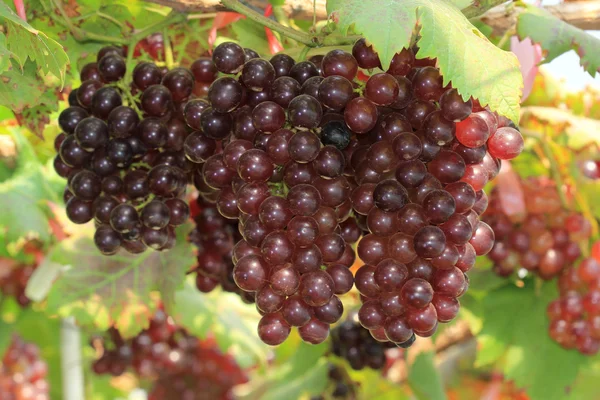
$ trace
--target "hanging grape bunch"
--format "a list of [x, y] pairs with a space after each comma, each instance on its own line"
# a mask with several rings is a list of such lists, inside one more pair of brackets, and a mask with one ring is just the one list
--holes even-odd
[[491, 193], [489, 207], [483, 218], [495, 231], [496, 241], [488, 256], [494, 263], [493, 270], [500, 276], [509, 276], [520, 266], [546, 280], [556, 277], [566, 268], [571, 267], [582, 254], [578, 243], [588, 239], [591, 234], [591, 224], [584, 216], [576, 212], [569, 212], [562, 207], [555, 181], [539, 177], [521, 181], [527, 213], [517, 215], [512, 218], [503, 211], [500, 194], [501, 187], [495, 187]]
[[194, 269], [196, 273], [196, 286], [199, 291], [206, 293], [213, 291], [217, 287], [221, 287], [224, 291], [236, 293], [246, 302], [253, 303], [255, 298], [251, 293], [241, 290], [236, 284], [233, 278], [233, 263], [232, 259], [234, 243], [238, 243], [241, 238], [237, 225], [237, 220], [227, 219], [220, 214], [215, 204], [210, 202], [199, 196], [196, 200], [196, 207], [192, 207], [192, 216], [196, 224], [189, 236], [191, 241], [197, 248], [197, 264]]
[[0, 363], [0, 398], [4, 400], [14, 400], [23, 399], [50, 400], [49, 385], [47, 379], [48, 371], [48, 367], [45, 361], [40, 358], [40, 351], [36, 344], [25, 342], [20, 337], [13, 335], [12, 339]]
[[59, 115], [59, 124], [63, 132], [55, 139], [56, 157], [53, 165], [59, 175], [67, 179], [64, 197], [68, 219], [75, 223], [83, 224], [93, 220], [96, 225], [95, 244], [103, 254], [112, 255], [122, 248], [131, 253], [140, 253], [146, 249], [167, 250], [175, 245], [175, 227], [184, 223], [189, 215], [189, 207], [183, 199], [188, 181], [187, 175], [193, 165], [186, 160], [183, 150], [183, 143], [189, 132], [181, 113], [182, 104], [192, 93], [194, 86], [194, 75], [188, 70], [179, 68], [168, 71], [148, 62], [139, 63], [133, 70], [131, 85], [127, 74], [123, 48], [105, 47], [99, 51], [96, 63], [85, 64], [80, 73], [82, 85], [70, 93], [69, 100], [70, 106]]
[[[233, 279], [242, 290], [253, 294], [262, 317], [257, 330], [262, 340], [271, 345], [281, 344], [295, 326], [304, 341], [318, 344], [327, 338], [330, 325], [338, 321], [344, 309], [338, 297], [348, 292], [355, 282], [364, 302], [359, 313], [360, 322], [377, 340], [403, 344], [413, 340], [413, 334], [431, 336], [439, 323], [454, 319], [460, 306], [457, 298], [465, 292], [469, 283], [465, 273], [473, 266], [476, 256], [488, 253], [495, 238], [490, 226], [478, 219], [488, 204], [482, 187], [499, 172], [500, 160], [515, 158], [523, 149], [523, 138], [510, 122], [480, 106], [476, 100], [464, 101], [454, 87], [444, 85], [434, 60], [416, 60], [412, 48], [398, 53], [385, 73], [381, 71], [379, 57], [363, 39], [355, 44], [352, 55], [339, 49], [300, 63], [285, 54], [274, 55], [269, 61], [256, 57], [256, 53], [228, 41], [213, 49], [214, 68], [225, 75], [213, 81], [206, 100], [191, 100], [185, 107], [186, 122], [196, 131], [185, 139], [186, 158], [197, 164], [193, 182], [205, 200], [213, 201], [223, 217], [238, 220], [242, 238], [233, 249]], [[350, 244], [361, 237], [356, 250], [363, 263], [354, 278], [349, 269], [357, 257]], [[369, 76], [366, 83], [356, 79], [360, 67]]]
[[94, 339], [92, 344], [101, 355], [92, 365], [93, 372], [100, 375], [107, 374], [120, 377], [129, 367], [142, 379], [153, 379], [153, 386], [149, 394], [149, 399], [213, 399], [230, 398], [232, 386], [247, 382], [247, 376], [230, 355], [222, 353], [212, 338], [201, 340], [191, 335], [184, 329], [176, 325], [171, 318], [160, 309], [150, 320], [149, 327], [130, 340], [124, 340], [117, 329], [111, 327], [105, 336]]

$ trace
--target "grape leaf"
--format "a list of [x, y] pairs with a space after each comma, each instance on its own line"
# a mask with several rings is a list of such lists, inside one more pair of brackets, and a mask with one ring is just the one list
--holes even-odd
[[21, 60], [11, 51], [7, 48], [6, 37], [4, 33], [0, 32], [0, 73], [8, 70], [11, 66], [10, 58], [14, 59], [22, 66]]
[[43, 138], [44, 129], [50, 122], [50, 114], [53, 112], [58, 110], [58, 102], [54, 102], [49, 104], [42, 104], [32, 107], [24, 109], [22, 113], [16, 115], [17, 120], [19, 121], [20, 125], [26, 127], [39, 137]]
[[0, 2], [0, 17], [5, 18], [6, 28], [7, 47], [15, 56], [14, 58], [22, 68], [28, 58], [36, 63], [44, 73], [51, 73], [61, 80], [61, 85], [64, 84], [67, 64], [69, 63], [68, 57], [59, 43], [52, 39], [42, 32], [37, 30], [17, 16], [4, 2]]
[[437, 58], [439, 67], [444, 79], [444, 84], [451, 83], [464, 98], [473, 97], [479, 100], [482, 105], [489, 105], [492, 110], [518, 123], [520, 98], [523, 84], [518, 62], [515, 55], [497, 48], [467, 20], [457, 7], [448, 2], [440, 0], [329, 0], [327, 3], [327, 12], [337, 14], [339, 33], [346, 34], [351, 26], [371, 43], [378, 52], [384, 69], [388, 67], [395, 53], [410, 46], [413, 33], [418, 21], [421, 25], [418, 58]]
[[434, 354], [430, 352], [421, 352], [416, 358], [410, 369], [408, 379], [408, 383], [418, 399], [427, 399], [434, 400], [447, 398], [445, 394], [440, 375], [436, 369], [434, 362]]
[[256, 332], [256, 327], [260, 317], [253, 306], [243, 303], [237, 294], [222, 292], [214, 292], [210, 294], [203, 294], [190, 284], [186, 284], [183, 289], [177, 291], [174, 306], [170, 313], [177, 321], [181, 325], [197, 336], [204, 338], [209, 335], [214, 335], [220, 349], [227, 352], [232, 347], [243, 351], [233, 352], [240, 365], [253, 365], [260, 360], [265, 360], [269, 347], [261, 342]]
[[5, 244], [15, 242], [21, 238], [30, 235], [36, 236], [43, 241], [47, 241], [50, 234], [47, 211], [45, 205], [47, 199], [58, 202], [60, 198], [59, 193], [55, 192], [54, 188], [46, 182], [47, 169], [39, 161], [31, 145], [21, 133], [19, 128], [3, 129], [14, 138], [17, 149], [17, 164], [10, 178], [0, 183], [0, 225], [0, 229], [5, 232]]
[[533, 281], [526, 281], [523, 289], [513, 285], [504, 286], [491, 292], [483, 299], [483, 327], [478, 337], [479, 350], [476, 364], [480, 366], [502, 361], [502, 369], [506, 378], [514, 381], [517, 386], [526, 388], [528, 395], [533, 399], [542, 399], [546, 400], [563, 399], [577, 376], [579, 368], [587, 363], [586, 358], [575, 351], [567, 351], [552, 341], [548, 335], [548, 322], [545, 309], [549, 301], [557, 297], [555, 284], [551, 282], [543, 284], [538, 294], [534, 289]]
[[[285, 347], [295, 349], [291, 357], [276, 357], [275, 362], [278, 368], [270, 368], [256, 373], [245, 386], [245, 395], [237, 396], [238, 400], [265, 400], [298, 399], [308, 398], [306, 395], [318, 395], [324, 392], [328, 382], [328, 361], [324, 356], [329, 349], [327, 343], [316, 345], [311, 345], [301, 342], [298, 335], [293, 334], [279, 347]], [[278, 348], [277, 354], [289, 354], [285, 350], [280, 352]]]
[[36, 106], [40, 104], [51, 104], [56, 102], [56, 97], [51, 90], [49, 90], [41, 79], [37, 75], [35, 64], [31, 61], [27, 61], [24, 66], [23, 71], [19, 71], [14, 64], [6, 71], [0, 75], [0, 105], [4, 105], [12, 109], [15, 113], [19, 113], [28, 108]]
[[545, 63], [549, 62], [562, 54], [574, 49], [579, 56], [581, 66], [593, 77], [600, 69], [600, 55], [598, 51], [600, 47], [600, 39], [593, 36], [580, 29], [573, 26], [561, 20], [546, 10], [532, 5], [525, 5], [525, 10], [519, 14], [517, 25], [517, 34], [522, 39], [529, 37], [534, 42], [540, 44], [546, 53], [546, 58], [542, 61]]
[[53, 314], [65, 315], [74, 315], [80, 324], [95, 326], [104, 331], [113, 324], [127, 337], [133, 336], [146, 327], [148, 319], [156, 307], [152, 294], [155, 290], [160, 292], [162, 301], [167, 309], [172, 307], [176, 290], [184, 280], [185, 273], [194, 262], [191, 246], [185, 240], [186, 226], [178, 228], [177, 246], [167, 252], [147, 251], [137, 256], [124, 252], [108, 257], [101, 254], [85, 231], [71, 237], [57, 244], [47, 256], [51, 263], [40, 265], [38, 274], [44, 274], [46, 268], [56, 269], [52, 262], [66, 266], [50, 289], [47, 300], [48, 311]]

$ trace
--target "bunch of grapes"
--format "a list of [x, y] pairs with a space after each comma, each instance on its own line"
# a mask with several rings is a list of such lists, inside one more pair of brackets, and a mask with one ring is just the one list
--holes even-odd
[[329, 364], [328, 371], [329, 384], [324, 393], [320, 395], [312, 396], [309, 400], [323, 400], [331, 398], [338, 399], [353, 400], [357, 398], [357, 385], [348, 375], [345, 369], [335, 364]]
[[503, 210], [498, 187], [494, 188], [491, 193], [489, 207], [483, 218], [494, 229], [496, 241], [488, 256], [494, 263], [493, 270], [500, 276], [510, 276], [519, 266], [547, 280], [557, 276], [566, 268], [571, 266], [582, 255], [578, 242], [589, 238], [591, 231], [591, 224], [579, 213], [566, 211], [561, 204], [556, 184], [552, 181], [542, 176], [521, 181], [524, 194], [526, 213], [509, 217]]
[[182, 106], [192, 94], [195, 78], [192, 72], [181, 67], [168, 71], [148, 62], [139, 63], [133, 71], [131, 80], [127, 75], [123, 49], [110, 46], [99, 50], [96, 62], [85, 65], [80, 72], [82, 85], [70, 93], [69, 106], [59, 115], [59, 125], [63, 132], [55, 138], [55, 147], [58, 153], [54, 161], [55, 172], [68, 180], [64, 195], [67, 215], [72, 222], [82, 224], [94, 220], [96, 227], [94, 241], [99, 250], [106, 255], [114, 254], [121, 248], [131, 253], [140, 253], [146, 249], [165, 250], [172, 248], [176, 242], [175, 227], [184, 223], [189, 215], [189, 208], [183, 198], [193, 164], [187, 161], [183, 149], [183, 144], [190, 131], [183, 121]]
[[[378, 370], [382, 370], [386, 365], [386, 361], [385, 348], [397, 347], [390, 342], [383, 343], [373, 338], [368, 330], [361, 326], [357, 319], [353, 317], [345, 321], [331, 331], [333, 353], [337, 356], [346, 359], [354, 370], [360, 370], [366, 367]], [[402, 345], [408, 348], [415, 340], [414, 334], [412, 339]]]
[[560, 297], [549, 304], [547, 308], [547, 314], [550, 321], [549, 330], [550, 337], [565, 349], [575, 349], [585, 355], [596, 355], [600, 349], [600, 242], [596, 242], [592, 248], [592, 255], [580, 261], [579, 264], [565, 271], [559, 279], [559, 285]]
[[202, 292], [207, 293], [219, 286], [225, 291], [236, 293], [245, 301], [249, 303], [254, 303], [254, 296], [247, 292], [242, 291], [235, 283], [233, 276], [234, 265], [232, 259], [234, 243], [238, 242], [241, 238], [237, 225], [237, 220], [231, 220], [224, 217], [218, 212], [216, 205], [199, 196], [196, 200], [196, 207], [192, 207], [192, 216], [196, 224], [189, 236], [190, 240], [197, 248], [197, 265], [194, 270], [196, 274], [196, 287]]
[[15, 335], [12, 339], [10, 346], [8, 347], [0, 365], [0, 398], [3, 400], [17, 400], [24, 399], [49, 400], [49, 385], [46, 379], [48, 371], [46, 363], [41, 359], [38, 347], [34, 344], [25, 342], [19, 337]]
[[25, 294], [25, 290], [29, 279], [37, 267], [35, 264], [18, 264], [13, 266], [8, 264], [7, 268], [0, 268], [0, 293], [4, 296], [9, 296], [14, 297], [17, 302], [20, 306], [25, 307], [29, 305], [31, 301]]
[[[523, 150], [523, 139], [512, 123], [480, 106], [475, 100], [463, 100], [456, 90], [445, 84], [433, 60], [416, 60], [412, 48], [396, 54], [388, 71], [381, 71], [379, 57], [362, 39], [353, 47], [353, 55], [338, 49], [300, 63], [281, 53], [267, 61], [231, 42], [216, 46], [212, 59], [215, 70], [225, 74], [210, 85], [206, 99], [191, 100], [185, 107], [186, 122], [197, 131], [187, 137], [184, 147], [187, 159], [198, 164], [193, 182], [205, 200], [213, 201], [223, 217], [237, 220], [242, 239], [233, 248], [233, 277], [239, 288], [255, 296], [256, 305], [263, 316], [257, 329], [262, 340], [274, 346], [283, 342], [295, 326], [304, 340], [316, 344], [328, 338], [329, 326], [340, 319], [344, 308], [338, 297], [351, 289], [355, 280], [349, 268], [357, 258], [351, 244], [358, 241], [357, 254], [365, 264], [356, 273], [356, 285], [364, 301], [359, 314], [360, 321], [377, 340], [408, 343], [414, 335], [431, 336], [440, 322], [450, 321], [459, 310], [458, 298], [469, 285], [464, 273], [472, 267], [476, 256], [486, 254], [493, 246], [493, 230], [478, 218], [488, 204], [482, 187], [499, 172], [500, 160], [514, 158]], [[370, 75], [365, 83], [356, 78], [361, 67], [361, 76]], [[202, 110], [197, 119], [190, 116], [192, 110]]]
[[229, 399], [232, 386], [246, 382], [248, 378], [231, 356], [221, 353], [213, 339], [200, 340], [188, 334], [183, 328], [179, 327], [162, 311], [158, 311], [151, 319], [149, 328], [143, 331], [131, 340], [124, 340], [116, 329], [111, 328], [105, 338], [94, 339], [93, 345], [102, 355], [94, 363], [92, 368], [96, 374], [110, 374], [118, 376], [124, 373], [128, 367], [132, 367], [136, 374], [142, 378], [153, 378], [154, 386], [149, 395], [149, 399], [175, 398], [180, 399]]

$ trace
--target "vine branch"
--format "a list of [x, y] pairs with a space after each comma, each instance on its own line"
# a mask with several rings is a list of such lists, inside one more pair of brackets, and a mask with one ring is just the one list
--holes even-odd
[[483, 0], [479, 1], [475, 1], [473, 4], [462, 10], [463, 14], [468, 18], [474, 18], [484, 14], [489, 10], [497, 6], [507, 2], [506, 0]]

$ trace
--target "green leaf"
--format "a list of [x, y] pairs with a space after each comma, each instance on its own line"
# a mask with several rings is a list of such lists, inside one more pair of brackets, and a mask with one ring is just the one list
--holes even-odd
[[18, 56], [8, 49], [6, 41], [6, 37], [4, 33], [0, 32], [0, 73], [7, 71], [11, 66], [10, 58], [15, 59], [20, 66], [22, 63]]
[[58, 196], [46, 182], [47, 170], [39, 161], [30, 143], [24, 138], [19, 128], [12, 128], [6, 131], [14, 138], [17, 149], [17, 165], [10, 179], [0, 182], [0, 207], [2, 211], [0, 215], [0, 230], [5, 231], [5, 243], [11, 243], [29, 235], [36, 237], [45, 242], [49, 239], [49, 230], [46, 203], [48, 199], [56, 202], [60, 201]]
[[[39, 66], [44, 73], [51, 73], [59, 79], [63, 85], [65, 80], [66, 67], [69, 62], [68, 57], [59, 43], [47, 36], [42, 32], [35, 29], [29, 24], [20, 18], [4, 3], [0, 1], [0, 16], [6, 20], [6, 41], [7, 45], [6, 49], [14, 55], [13, 59], [17, 61], [22, 69], [28, 58]], [[4, 64], [5, 60], [1, 60], [0, 64]]]
[[403, 49], [410, 47], [413, 34], [419, 20], [421, 38], [418, 43], [420, 49], [417, 55], [420, 58], [437, 58], [440, 71], [444, 79], [444, 84], [451, 83], [465, 99], [471, 97], [478, 99], [482, 105], [489, 105], [492, 110], [506, 116], [517, 123], [519, 118], [520, 97], [523, 85], [519, 64], [515, 55], [497, 48], [467, 20], [458, 8], [445, 0], [328, 0], [327, 5], [328, 12], [337, 14], [340, 33], [345, 35], [351, 26], [371, 43], [378, 52], [384, 69], [388, 67], [394, 55]]
[[57, 263], [66, 267], [50, 289], [47, 302], [48, 312], [62, 316], [73, 315], [81, 325], [92, 325], [104, 331], [114, 324], [125, 337], [133, 336], [146, 327], [148, 320], [147, 316], [157, 307], [151, 296], [152, 292], [159, 291], [166, 308], [172, 307], [177, 288], [182, 284], [186, 272], [195, 261], [190, 244], [185, 239], [187, 225], [178, 229], [177, 245], [166, 253], [148, 250], [140, 255], [134, 255], [124, 252], [111, 256], [104, 256], [98, 251], [90, 237], [86, 235], [74, 235], [55, 246], [48, 255], [49, 263], [40, 265], [38, 275], [51, 274], [57, 267], [51, 263]]
[[56, 103], [56, 95], [45, 84], [37, 74], [35, 64], [27, 60], [22, 71], [16, 69], [14, 64], [6, 71], [0, 75], [0, 105], [6, 106], [16, 113], [20, 113], [29, 108], [37, 106], [40, 104], [51, 104]]
[[238, 295], [225, 292], [213, 292], [209, 294], [202, 293], [190, 284], [186, 284], [181, 290], [177, 291], [173, 308], [169, 312], [179, 323], [193, 334], [203, 338], [209, 335], [214, 335], [221, 351], [227, 351], [232, 348], [240, 350], [233, 353], [239, 364], [248, 366], [253, 365], [258, 361], [264, 360], [269, 349], [258, 337], [256, 329], [260, 316], [256, 311], [254, 306], [243, 303]]
[[586, 357], [575, 351], [567, 351], [552, 341], [548, 335], [548, 323], [545, 310], [548, 302], [557, 297], [555, 283], [545, 283], [537, 294], [532, 281], [526, 281], [525, 287], [519, 289], [516, 285], [505, 286], [490, 292], [483, 300], [483, 328], [478, 337], [479, 350], [477, 357], [477, 365], [481, 366], [502, 360], [503, 373], [507, 379], [513, 380], [517, 386], [525, 388], [532, 400], [545, 400], [564, 399], [577, 376], [579, 368], [587, 363]]
[[269, 3], [273, 5], [274, 6], [281, 6], [285, 5], [285, 0], [269, 0]]
[[528, 37], [534, 42], [540, 44], [543, 49], [547, 52], [543, 63], [549, 62], [562, 54], [574, 49], [580, 57], [580, 63], [587, 72], [593, 76], [600, 70], [600, 54], [597, 49], [600, 48], [600, 39], [593, 36], [580, 29], [573, 26], [561, 20], [542, 8], [531, 5], [525, 5], [525, 11], [519, 14], [517, 25], [517, 34], [522, 39]]
[[408, 383], [418, 399], [426, 399], [431, 400], [446, 399], [446, 397], [439, 373], [438, 372], [435, 367], [434, 360], [434, 354], [431, 352], [422, 352], [417, 357], [411, 367], [408, 378]]
[[242, 47], [251, 48], [261, 54], [269, 54], [269, 46], [266, 38], [265, 31], [263, 26], [249, 19], [241, 19], [230, 25], [236, 36], [237, 40]]

